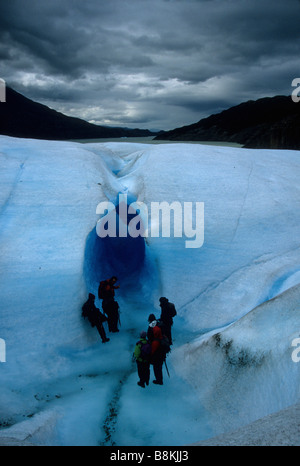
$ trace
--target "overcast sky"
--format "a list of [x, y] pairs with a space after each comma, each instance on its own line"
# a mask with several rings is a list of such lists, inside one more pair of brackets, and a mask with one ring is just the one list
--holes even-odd
[[300, 77], [300, 0], [0, 0], [0, 76], [7, 84], [28, 97], [69, 115], [76, 116], [98, 124], [156, 129], [169, 129], [197, 122], [202, 118], [247, 100], [276, 95], [290, 95], [292, 79]]

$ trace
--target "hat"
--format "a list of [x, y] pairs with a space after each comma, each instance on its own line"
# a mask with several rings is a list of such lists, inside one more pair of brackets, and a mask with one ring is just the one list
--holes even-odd
[[160, 301], [161, 304], [165, 304], [169, 302], [167, 298], [163, 297], [161, 297], [159, 301]]
[[149, 327], [153, 328], [157, 326], [157, 322], [158, 321], [154, 320], [149, 324]]
[[140, 333], [140, 337], [144, 339], [145, 337], [146, 339], [147, 333], [144, 331], [143, 331]]

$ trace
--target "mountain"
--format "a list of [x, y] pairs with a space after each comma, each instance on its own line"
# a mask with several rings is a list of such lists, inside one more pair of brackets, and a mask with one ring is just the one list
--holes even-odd
[[16, 137], [53, 140], [87, 139], [108, 138], [135, 137], [143, 137], [152, 136], [155, 134], [147, 130], [106, 127], [91, 124], [81, 119], [67, 116], [39, 103], [34, 102], [8, 87], [6, 90], [6, 103], [0, 103], [0, 134]]
[[159, 134], [155, 139], [160, 140], [203, 141], [218, 141], [238, 143], [247, 148], [286, 149], [293, 149], [300, 150], [300, 105], [293, 102], [291, 97], [283, 96], [276, 96], [271, 98], [263, 98], [256, 101], [249, 101], [221, 112], [203, 119], [195, 124]]

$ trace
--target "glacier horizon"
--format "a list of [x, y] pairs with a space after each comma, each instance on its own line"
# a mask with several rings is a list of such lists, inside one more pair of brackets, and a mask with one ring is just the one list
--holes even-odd
[[[150, 203], [150, 210], [144, 202], [138, 201], [134, 201], [128, 204], [128, 194], [119, 194], [119, 204], [117, 205], [110, 201], [104, 201], [98, 204], [96, 210], [96, 214], [102, 216], [97, 223], [96, 229], [97, 235], [101, 238], [109, 237], [114, 238], [118, 237], [125, 238], [129, 236], [133, 238], [141, 237], [146, 238], [150, 237], [157, 238], [161, 237], [166, 238], [181, 238], [184, 236], [190, 239], [185, 241], [185, 248], [193, 248], [197, 249], [202, 247], [204, 243], [204, 202], [182, 202], [176, 201], [169, 203], [166, 201]], [[173, 229], [171, 224], [171, 210], [173, 213]], [[195, 204], [195, 218], [193, 214]], [[173, 230], [173, 237], [171, 234], [171, 230]], [[129, 216], [133, 217], [128, 221]], [[116, 220], [118, 215], [119, 221]]]

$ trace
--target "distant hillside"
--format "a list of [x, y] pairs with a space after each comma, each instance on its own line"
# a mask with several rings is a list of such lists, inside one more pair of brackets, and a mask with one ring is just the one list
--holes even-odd
[[294, 103], [290, 97], [282, 96], [278, 96], [271, 98], [265, 98], [240, 104], [220, 113], [201, 120], [195, 124], [159, 134], [155, 139], [160, 140], [197, 141], [217, 141], [238, 143], [247, 148], [288, 149], [293, 149], [300, 150], [300, 103]]
[[44, 105], [34, 102], [8, 87], [6, 91], [6, 103], [0, 103], [0, 134], [16, 137], [55, 140], [86, 139], [109, 138], [132, 137], [142, 137], [153, 136], [156, 134], [146, 130], [105, 127], [91, 124], [78, 118], [70, 117], [51, 109]]

